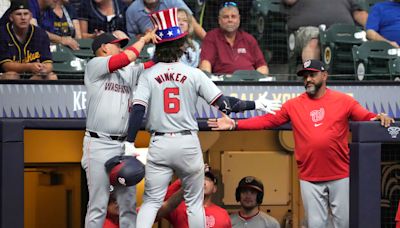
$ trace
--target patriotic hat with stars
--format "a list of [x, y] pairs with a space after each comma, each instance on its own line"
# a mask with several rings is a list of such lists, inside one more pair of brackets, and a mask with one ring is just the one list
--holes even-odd
[[157, 42], [160, 43], [176, 40], [183, 37], [187, 35], [187, 32], [182, 32], [180, 27], [179, 26], [177, 17], [177, 13], [178, 9], [176, 8], [171, 8], [152, 13], [149, 15], [152, 22], [154, 26], [157, 26], [156, 36], [157, 35], [162, 39]]

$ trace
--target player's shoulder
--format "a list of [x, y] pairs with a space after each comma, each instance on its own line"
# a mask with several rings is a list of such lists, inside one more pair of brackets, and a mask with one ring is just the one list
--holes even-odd
[[[277, 224], [278, 225], [279, 225], [279, 222], [276, 220], [278, 219], [276, 219], [270, 215], [262, 211], [259, 212], [260, 217], [261, 217], [265, 220], [267, 224], [271, 225], [271, 227], [276, 227]], [[274, 226], [272, 226], [273, 224]], [[280, 226], [277, 226], [278, 227]]]

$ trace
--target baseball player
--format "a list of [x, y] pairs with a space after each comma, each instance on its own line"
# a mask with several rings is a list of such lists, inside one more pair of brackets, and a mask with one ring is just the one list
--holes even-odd
[[[84, 77], [84, 81], [87, 91], [87, 112], [86, 131], [83, 142], [83, 154], [81, 162], [83, 168], [86, 172], [89, 195], [89, 199], [85, 223], [85, 228], [95, 228], [102, 227], [105, 219], [107, 206], [109, 195], [109, 177], [106, 172], [105, 167], [105, 162], [114, 156], [123, 155], [123, 142], [126, 137], [128, 125], [128, 106], [139, 77], [142, 72], [150, 64], [129, 64], [137, 58], [144, 45], [151, 41], [156, 42], [155, 29], [141, 38], [131, 46], [122, 51], [121, 47], [127, 44], [128, 38], [118, 38], [109, 33], [105, 33], [97, 37], [92, 44], [92, 49], [96, 57], [89, 61], [86, 67]], [[115, 188], [116, 199], [120, 208], [120, 227], [135, 227], [136, 215], [135, 207], [136, 191], [135, 186], [125, 187]]]
[[264, 187], [262, 182], [258, 179], [253, 176], [247, 176], [241, 179], [236, 189], [235, 194], [236, 201], [240, 202], [241, 207], [239, 212], [234, 213], [230, 216], [233, 228], [243, 228], [247, 227], [256, 228], [280, 228], [280, 225], [276, 219], [269, 215], [261, 211], [260, 211], [259, 207], [262, 202], [264, 194]]
[[158, 210], [161, 206], [169, 183], [174, 171], [181, 180], [187, 209], [189, 227], [198, 228], [205, 228], [205, 217], [203, 205], [204, 167], [202, 152], [197, 134], [198, 128], [195, 116], [195, 105], [199, 97], [203, 98], [209, 103], [219, 106], [221, 110], [228, 114], [231, 110], [228, 101], [214, 83], [200, 70], [178, 62], [183, 53], [184, 38], [186, 34], [181, 32], [177, 22], [177, 7], [156, 12], [151, 14], [152, 21], [160, 29], [155, 33], [163, 39], [156, 45], [155, 56], [158, 62], [155, 66], [145, 71], [139, 81], [138, 87], [133, 102], [133, 113], [130, 125], [133, 129], [128, 132], [135, 138], [143, 118], [147, 106], [148, 114], [147, 128], [152, 132], [147, 159], [145, 179], [145, 189], [143, 203], [138, 215], [138, 228], [152, 228]]
[[382, 126], [388, 127], [395, 120], [383, 113], [377, 114], [370, 112], [363, 107], [353, 98], [345, 94], [327, 88], [328, 74], [323, 63], [318, 60], [309, 60], [303, 63], [303, 68], [297, 72], [298, 76], [302, 77], [306, 91], [298, 97], [291, 99], [284, 103], [281, 110], [274, 115], [265, 115], [243, 120], [235, 121], [226, 116], [217, 120], [213, 119], [208, 120], [209, 126], [216, 130], [225, 130], [232, 129], [251, 130], [272, 128], [291, 121], [295, 143], [295, 155], [298, 166], [301, 191], [308, 227], [325, 228], [332, 218], [334, 227], [344, 228], [349, 227], [349, 155], [348, 141], [349, 120], [359, 121], [380, 120]]

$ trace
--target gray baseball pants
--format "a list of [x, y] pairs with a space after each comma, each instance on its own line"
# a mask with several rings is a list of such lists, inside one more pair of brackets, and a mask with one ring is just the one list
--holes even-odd
[[168, 185], [171, 180], [174, 171], [181, 180], [184, 191], [184, 197], [187, 208], [188, 220], [190, 228], [205, 228], [205, 214], [203, 206], [204, 192], [204, 164], [203, 157], [198, 137], [196, 131], [189, 135], [182, 135], [178, 133], [168, 133], [162, 136], [157, 136], [153, 135], [150, 140], [149, 152], [147, 159], [145, 179], [145, 189], [143, 199], [143, 203], [139, 210], [137, 222], [137, 227], [144, 228], [151, 228], [154, 222], [156, 215], [164, 200]]
[[[110, 139], [94, 138], [85, 135], [83, 145], [83, 156], [81, 162], [82, 166], [86, 173], [89, 195], [89, 199], [85, 221], [85, 228], [99, 228], [103, 227], [107, 211], [110, 189], [109, 177], [105, 170], [105, 166], [104, 165], [107, 160], [115, 156], [122, 155], [124, 152], [122, 148], [122, 142]], [[136, 186], [132, 186], [130, 187], [118, 187], [114, 189], [118, 205], [119, 205], [119, 221], [120, 227], [129, 228], [136, 228]]]
[[349, 178], [344, 178], [339, 180], [320, 182], [311, 182], [300, 180], [301, 192], [304, 207], [309, 228], [322, 228], [331, 227], [331, 222], [335, 228], [349, 228]]

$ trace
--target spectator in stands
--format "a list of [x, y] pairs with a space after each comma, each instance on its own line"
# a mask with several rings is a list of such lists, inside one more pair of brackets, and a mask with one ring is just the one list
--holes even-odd
[[31, 23], [36, 26], [38, 26], [47, 31], [47, 33], [51, 42], [56, 43], [63, 44], [61, 45], [67, 46], [74, 50], [79, 50], [79, 45], [76, 40], [75, 40], [70, 36], [61, 36], [54, 33], [54, 25], [56, 16], [53, 12], [54, 7], [55, 9], [56, 4], [54, 0], [29, 0], [29, 6], [32, 13], [32, 18]]
[[[213, 0], [211, 1], [204, 1], [205, 6], [205, 10], [203, 20], [203, 25], [202, 23], [203, 28], [207, 31], [211, 30], [217, 27], [218, 25], [218, 16], [220, 7], [228, 0]], [[234, 2], [236, 3], [240, 13], [241, 23], [241, 27], [245, 26], [245, 28], [249, 26], [250, 22], [250, 14], [252, 6], [252, 5], [249, 0], [235, 0]]]
[[258, 45], [257, 41], [253, 36], [239, 28], [240, 22], [240, 15], [236, 3], [232, 2], [225, 2], [219, 12], [219, 19], [218, 19], [220, 27], [214, 29], [207, 33], [207, 34], [201, 45], [201, 60], [199, 68], [210, 73], [220, 73], [231, 74], [237, 70], [256, 70], [263, 74], [268, 74], [269, 70], [263, 55]]
[[394, 48], [399, 48], [400, 42], [400, 0], [395, 0], [391, 1], [377, 2], [369, 11], [369, 14], [366, 26], [367, 34], [367, 38], [371, 40], [380, 41], [385, 41], [391, 44]]
[[186, 10], [181, 8], [182, 9], [178, 9], [178, 22], [182, 32], [187, 32], [188, 34], [186, 37], [187, 41], [185, 44], [185, 51], [181, 58], [180, 57], [180, 61], [190, 66], [195, 67], [197, 68], [199, 64], [200, 54], [200, 47], [199, 43], [195, 40], [193, 36], [194, 34], [192, 23], [193, 18], [191, 14], [187, 11]]
[[3, 74], [1, 78], [4, 79], [20, 79], [22, 73], [34, 74], [30, 79], [50, 79], [54, 80], [58, 78], [52, 71], [52, 64], [51, 55], [49, 47], [50, 43], [49, 39], [45, 31], [40, 28], [30, 24], [32, 13], [30, 12], [28, 2], [25, 0], [15, 0], [11, 2], [9, 23], [0, 27], [0, 63]]
[[235, 194], [236, 199], [240, 204], [241, 208], [238, 212], [234, 213], [230, 216], [233, 228], [241, 228], [245, 227], [258, 228], [280, 228], [280, 225], [276, 219], [269, 215], [261, 211], [259, 207], [262, 202], [264, 194], [264, 187], [262, 182], [258, 179], [253, 176], [246, 176], [240, 180], [236, 189]]
[[72, 5], [68, 4], [68, 0], [54, 0], [55, 4], [55, 6], [53, 10], [54, 16], [54, 21], [53, 30], [54, 34], [61, 36], [73, 37], [73, 38], [77, 39], [81, 39], [82, 37], [80, 26], [76, 11], [75, 10]]
[[125, 7], [122, 0], [82, 0], [81, 3], [79, 13], [79, 20], [83, 38], [94, 38], [99, 35], [106, 32], [111, 33], [117, 30], [122, 30], [120, 31], [126, 32], [125, 18]]
[[354, 21], [363, 26], [365, 26], [367, 20], [368, 14], [366, 11], [362, 10], [357, 0], [334, 0], [336, 1], [328, 0], [282, 0], [283, 3], [290, 6], [288, 24], [289, 31], [295, 31], [296, 41], [296, 49], [301, 51], [302, 61], [310, 59], [320, 59], [320, 51], [318, 39], [319, 33], [318, 27], [323, 23], [328, 28], [333, 24], [337, 23], [350, 24], [354, 24]]
[[[127, 29], [129, 37], [137, 37], [142, 35], [153, 28], [153, 25], [148, 15], [153, 12], [154, 12], [170, 8], [181, 8], [185, 9], [192, 14], [192, 12], [184, 2], [183, 0], [136, 0], [129, 6], [126, 12], [127, 17], [126, 18]], [[206, 33], [202, 27], [198, 23], [193, 17], [192, 24], [195, 33], [198, 38], [202, 39], [205, 37]]]

